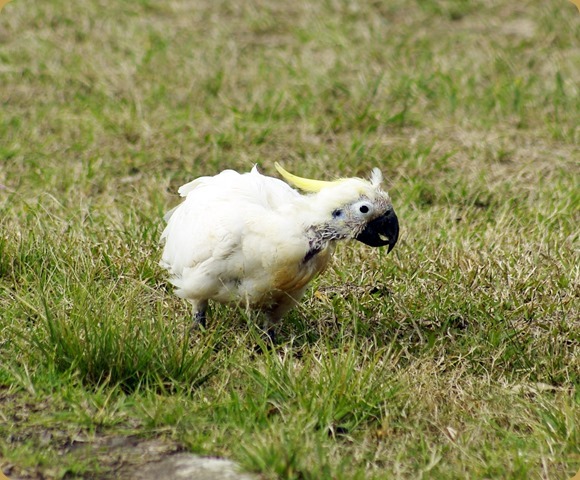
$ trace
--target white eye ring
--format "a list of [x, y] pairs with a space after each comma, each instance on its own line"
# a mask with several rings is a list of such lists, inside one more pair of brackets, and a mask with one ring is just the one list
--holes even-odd
[[353, 209], [355, 213], [359, 215], [366, 216], [372, 213], [373, 211], [373, 205], [367, 201], [362, 201], [353, 205]]

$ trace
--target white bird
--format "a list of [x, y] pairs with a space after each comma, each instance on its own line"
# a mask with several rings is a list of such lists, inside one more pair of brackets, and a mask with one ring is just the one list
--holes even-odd
[[355, 239], [373, 247], [388, 246], [389, 253], [398, 240], [399, 224], [388, 193], [381, 189], [382, 173], [375, 167], [369, 181], [358, 178], [345, 178], [330, 182], [302, 178], [291, 174], [276, 163], [276, 169], [287, 182], [309, 194], [302, 195], [281, 180], [260, 174], [255, 166], [249, 173], [241, 174], [232, 170], [226, 170], [213, 177], [201, 177], [180, 187], [178, 193], [186, 199], [164, 217], [168, 223], [161, 237], [165, 244], [160, 265], [168, 270], [177, 295], [192, 302], [195, 321], [205, 326], [206, 312], [209, 300], [229, 304], [240, 304], [263, 311], [269, 329], [302, 298], [309, 282], [326, 268], [337, 241]]

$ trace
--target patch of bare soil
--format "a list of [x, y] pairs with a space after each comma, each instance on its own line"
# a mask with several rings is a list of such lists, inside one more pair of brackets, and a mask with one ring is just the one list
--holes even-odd
[[164, 460], [181, 451], [179, 446], [164, 439], [141, 439], [135, 436], [97, 436], [89, 440], [80, 436], [64, 441], [61, 436], [52, 432], [45, 432], [41, 441], [50, 443], [53, 448], [60, 443], [57, 449], [59, 456], [69, 456], [68, 465], [72, 456], [81, 463], [93, 465], [95, 473], [84, 473], [79, 475], [71, 471], [64, 471], [58, 468], [23, 468], [10, 463], [2, 465], [2, 471], [11, 480], [43, 480], [61, 477], [67, 479], [77, 478], [96, 479], [131, 478], [134, 472], [146, 465]]
[[39, 452], [39, 463], [52, 455], [63, 460], [46, 462], [51, 465], [19, 465], [17, 461], [10, 461], [0, 458], [0, 471], [11, 480], [43, 480], [57, 478], [70, 479], [74, 478], [95, 479], [130, 478], [129, 473], [144, 465], [156, 462], [182, 451], [182, 446], [165, 438], [143, 438], [135, 434], [136, 426], [132, 426], [131, 433], [125, 435], [107, 432], [87, 432], [78, 427], [58, 422], [48, 421], [45, 417], [45, 413], [59, 408], [48, 398], [40, 402], [23, 392], [13, 393], [0, 389], [0, 436], [5, 450], [32, 449]]

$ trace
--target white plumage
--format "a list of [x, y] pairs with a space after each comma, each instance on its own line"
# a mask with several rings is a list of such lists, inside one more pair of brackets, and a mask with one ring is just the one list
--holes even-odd
[[326, 182], [304, 179], [291, 175], [276, 164], [279, 171], [287, 180], [303, 189], [316, 192], [303, 196], [282, 180], [262, 175], [255, 166], [251, 172], [242, 174], [228, 169], [213, 177], [201, 177], [181, 187], [178, 192], [185, 200], [166, 215], [167, 225], [162, 235], [165, 244], [161, 264], [169, 273], [177, 295], [192, 302], [197, 321], [204, 323], [208, 300], [238, 304], [262, 310], [270, 322], [278, 321], [302, 296], [309, 282], [327, 266], [337, 240], [354, 238], [373, 246], [389, 245], [389, 252], [396, 242], [398, 234], [398, 223], [388, 195], [380, 189], [381, 174], [376, 168], [370, 181], [355, 178]]

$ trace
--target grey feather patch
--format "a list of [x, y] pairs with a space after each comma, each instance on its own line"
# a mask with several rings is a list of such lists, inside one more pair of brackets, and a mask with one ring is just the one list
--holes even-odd
[[317, 247], [311, 247], [309, 251], [308, 251], [303, 259], [302, 263], [306, 263], [310, 260], [322, 250], [321, 248]]

